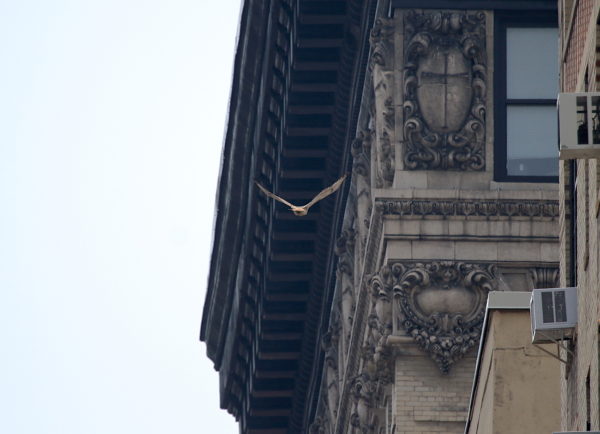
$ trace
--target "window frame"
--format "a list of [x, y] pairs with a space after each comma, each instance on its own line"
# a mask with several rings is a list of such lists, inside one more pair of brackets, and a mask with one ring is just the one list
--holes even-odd
[[[507, 57], [506, 46], [507, 28], [516, 27], [543, 28], [558, 28], [558, 18], [555, 11], [533, 11], [529, 12], [519, 11], [503, 12], [497, 11], [494, 15], [494, 105], [494, 181], [503, 182], [529, 182], [558, 183], [558, 176], [527, 176], [509, 175], [507, 169], [507, 113], [509, 105], [556, 105], [556, 99], [507, 99]], [[557, 145], [557, 162], [558, 160], [558, 143]]]

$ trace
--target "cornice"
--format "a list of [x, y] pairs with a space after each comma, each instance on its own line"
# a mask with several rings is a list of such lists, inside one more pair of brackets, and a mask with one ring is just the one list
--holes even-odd
[[426, 3], [421, 0], [392, 0], [392, 8], [401, 8], [405, 9], [410, 8], [433, 9], [469, 9], [492, 10], [555, 10], [557, 9], [557, 0], [428, 0]]
[[454, 216], [465, 217], [504, 217], [513, 218], [517, 217], [536, 218], [546, 218], [557, 219], [559, 215], [559, 203], [555, 200], [521, 200], [499, 199], [494, 200], [454, 199], [387, 199], [377, 198], [374, 205], [384, 215], [409, 216], [435, 216], [450, 217]]

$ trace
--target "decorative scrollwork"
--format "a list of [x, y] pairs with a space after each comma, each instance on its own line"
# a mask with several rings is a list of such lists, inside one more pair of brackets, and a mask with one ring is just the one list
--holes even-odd
[[464, 356], [479, 340], [485, 309], [487, 293], [495, 288], [495, 266], [451, 261], [436, 261], [427, 263], [404, 264], [404, 272], [394, 283], [393, 291], [400, 312], [399, 323], [421, 348], [429, 353], [443, 373], [448, 373], [452, 364]]
[[391, 285], [386, 280], [388, 276], [376, 275], [369, 280], [370, 297], [371, 301], [370, 313], [367, 319], [367, 336], [362, 350], [363, 362], [363, 371], [368, 374], [371, 379], [381, 385], [389, 384], [392, 380], [392, 356], [391, 351], [387, 343], [387, 337], [393, 332], [392, 305], [392, 296]]
[[358, 131], [357, 136], [351, 145], [351, 153], [353, 157], [353, 171], [358, 175], [364, 177], [370, 177], [370, 157], [371, 149], [372, 131], [368, 130]]
[[405, 39], [404, 110], [405, 167], [410, 170], [467, 170], [480, 171], [485, 169], [485, 161], [486, 69], [485, 14], [461, 12], [426, 12], [408, 11], [405, 17]]
[[354, 378], [352, 385], [352, 390], [351, 395], [353, 399], [354, 405], [353, 411], [350, 417], [350, 423], [357, 433], [365, 434], [371, 431], [373, 427], [371, 420], [371, 411], [376, 390], [376, 384], [367, 373], [363, 373]]
[[375, 65], [385, 66], [388, 58], [390, 58], [391, 47], [390, 40], [393, 34], [394, 28], [392, 20], [384, 18], [378, 18], [375, 22], [370, 35], [369, 41], [372, 49], [371, 53], [370, 64], [371, 69]]
[[385, 294], [391, 287], [397, 310], [395, 316], [398, 328], [404, 328], [408, 335], [412, 337], [422, 349], [429, 353], [443, 373], [448, 373], [452, 364], [464, 356], [479, 341], [488, 291], [495, 290], [497, 283], [495, 265], [448, 261], [432, 261], [428, 262], [394, 263], [383, 267], [371, 280], [372, 291]]

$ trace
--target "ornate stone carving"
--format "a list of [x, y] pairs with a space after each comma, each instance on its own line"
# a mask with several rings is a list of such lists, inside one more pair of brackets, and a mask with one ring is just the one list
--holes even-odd
[[350, 417], [350, 423], [356, 433], [365, 434], [373, 431], [373, 425], [370, 419], [374, 396], [376, 389], [376, 385], [371, 379], [368, 374], [364, 373], [354, 379], [352, 387], [352, 396], [354, 407]]
[[347, 350], [350, 337], [354, 315], [355, 305], [355, 300], [354, 291], [352, 286], [349, 285], [344, 287], [341, 296], [341, 309], [343, 317], [342, 319], [343, 325], [344, 347]]
[[[345, 434], [349, 432], [347, 428], [350, 423], [351, 416], [355, 411], [353, 400], [353, 382], [348, 380], [356, 377], [364, 359], [360, 358], [361, 349], [364, 343], [364, 332], [367, 326], [367, 318], [371, 305], [371, 295], [368, 289], [368, 278], [364, 277], [374, 273], [378, 256], [378, 250], [383, 231], [383, 220], [380, 209], [375, 208], [373, 213], [371, 226], [364, 252], [360, 258], [362, 265], [356, 286], [356, 306], [353, 319], [351, 337], [346, 354], [346, 362], [344, 370], [345, 381], [341, 390], [338, 412], [338, 420], [335, 427], [335, 434]], [[355, 413], [354, 420], [359, 416]], [[355, 275], [359, 274], [358, 270]]]
[[368, 315], [366, 319], [366, 326], [363, 330], [364, 341], [360, 350], [361, 362], [360, 374], [355, 376], [351, 386], [352, 408], [350, 416], [350, 423], [353, 433], [374, 433], [377, 426], [377, 419], [376, 410], [382, 401], [381, 396], [385, 386], [393, 381], [393, 360], [391, 348], [387, 344], [387, 338], [392, 332], [393, 327], [392, 306], [392, 287], [389, 274], [381, 273], [368, 280]]
[[325, 353], [325, 361], [324, 378], [323, 378], [327, 402], [327, 407], [329, 411], [328, 419], [334, 422], [337, 418], [337, 411], [339, 400], [339, 387], [338, 364], [339, 360], [338, 349], [338, 337], [335, 331], [330, 331], [324, 335], [323, 342], [323, 346]]
[[312, 434], [328, 434], [332, 433], [335, 424], [335, 420], [331, 420], [329, 416], [328, 406], [326, 400], [326, 391], [322, 388], [321, 388], [315, 416], [313, 420], [308, 429], [308, 432]]
[[391, 40], [394, 30], [393, 20], [379, 17], [381, 18], [376, 19], [369, 38], [371, 49], [370, 65], [371, 69], [376, 65], [385, 66], [389, 66], [391, 65], [386, 65], [391, 56], [392, 51]]
[[359, 132], [355, 140], [353, 141], [351, 150], [353, 158], [353, 186], [355, 190], [356, 202], [356, 221], [357, 238], [356, 243], [358, 247], [355, 251], [355, 255], [362, 259], [364, 252], [364, 244], [366, 241], [368, 230], [368, 221], [370, 217], [371, 197], [371, 149], [374, 133], [372, 129], [368, 128]]
[[404, 123], [403, 127], [405, 144], [404, 161], [406, 168], [412, 170], [485, 170], [486, 63], [485, 13], [427, 11], [427, 12], [408, 11], [405, 16], [404, 81]]
[[357, 136], [351, 145], [351, 152], [353, 159], [353, 172], [360, 176], [369, 177], [370, 171], [369, 169], [370, 165], [371, 141], [371, 130], [363, 130], [358, 132]]
[[384, 104], [385, 110], [383, 114], [386, 128], [390, 130], [394, 127], [395, 122], [394, 118], [395, 114], [395, 108], [393, 102], [393, 98], [389, 97], [385, 100]]
[[425, 200], [399, 199], [397, 200], [378, 201], [377, 206], [381, 207], [382, 213], [386, 215], [419, 216], [431, 215], [446, 216], [475, 216], [490, 217], [494, 216], [515, 217], [538, 217], [559, 218], [559, 208], [558, 201], [535, 201], [495, 200], [484, 201], [464, 200]]
[[378, 166], [376, 187], [380, 188], [385, 187], [391, 187], [393, 180], [395, 168], [395, 153], [394, 148], [391, 142], [390, 136], [386, 130], [383, 131], [378, 139], [379, 146], [378, 147]]
[[392, 264], [391, 273], [394, 279], [394, 295], [399, 312], [398, 320], [407, 333], [414, 338], [421, 348], [429, 353], [443, 373], [448, 373], [451, 365], [466, 354], [468, 350], [477, 344], [480, 336], [488, 292], [495, 288], [495, 266], [451, 261], [436, 261], [428, 263]]
[[375, 127], [373, 141], [375, 145], [372, 150], [373, 162], [373, 179], [375, 187], [380, 188], [387, 188], [391, 187], [393, 181], [395, 166], [395, 153], [392, 141], [394, 133], [394, 110], [391, 96], [393, 85], [393, 73], [390, 71], [383, 71], [378, 65], [373, 72], [372, 76], [374, 83], [374, 121]]
[[369, 285], [371, 296], [371, 308], [370, 313], [367, 319], [367, 337], [365, 345], [363, 348], [363, 370], [375, 381], [381, 385], [389, 384], [392, 380], [391, 353], [390, 348], [386, 345], [387, 337], [393, 332], [391, 285], [384, 283], [385, 276], [375, 275], [370, 280]]
[[529, 270], [533, 285], [533, 288], [554, 288], [559, 286], [559, 271], [558, 267], [536, 267]]
[[413, 337], [422, 349], [429, 353], [443, 373], [448, 373], [451, 365], [466, 354], [479, 340], [484, 315], [487, 293], [496, 287], [496, 271], [494, 265], [479, 264], [450, 261], [434, 261], [430, 262], [398, 263], [384, 266], [377, 275], [372, 278], [372, 286], [379, 288], [393, 288], [396, 311], [395, 316], [399, 328], [404, 328], [408, 335]]
[[324, 365], [316, 414], [315, 418], [309, 428], [309, 433], [322, 434], [326, 434], [330, 433], [337, 418], [339, 399], [339, 389], [340, 385], [339, 370], [340, 359], [339, 354], [339, 335], [340, 327], [338, 310], [334, 307], [332, 313], [328, 330], [322, 337], [321, 344], [324, 354]]
[[312, 423], [309, 428], [309, 433], [312, 434], [327, 434], [326, 428], [325, 425], [325, 421], [319, 416], [317, 416]]
[[336, 241], [335, 253], [338, 255], [337, 278], [339, 283], [340, 298], [341, 324], [342, 334], [344, 338], [344, 348], [347, 348], [349, 338], [354, 310], [354, 269], [355, 255], [354, 250], [355, 244], [356, 232], [353, 227], [349, 227], [342, 231], [340, 236]]
[[394, 128], [393, 77], [393, 52], [393, 43], [394, 25], [393, 20], [378, 17], [370, 35], [371, 50], [370, 67], [370, 78], [373, 84], [373, 95], [371, 115], [374, 120], [374, 140], [375, 146], [373, 150], [374, 183], [377, 188], [383, 188], [391, 187], [394, 175], [395, 161], [395, 153], [393, 144]]
[[355, 234], [353, 227], [349, 227], [343, 230], [336, 241], [335, 252], [338, 257], [338, 266], [337, 264], [338, 279], [345, 274], [351, 276], [353, 275], [353, 270], [354, 266], [353, 261]]

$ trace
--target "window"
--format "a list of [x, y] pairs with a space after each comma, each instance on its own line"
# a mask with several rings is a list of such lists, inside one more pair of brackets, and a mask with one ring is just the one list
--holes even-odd
[[588, 367], [588, 371], [587, 373], [585, 386], [586, 398], [586, 430], [591, 430], [591, 395], [590, 375], [590, 371]]
[[568, 160], [569, 173], [570, 195], [568, 192], [566, 197], [570, 198], [567, 218], [569, 218], [569, 232], [567, 235], [567, 240], [570, 240], [569, 262], [570, 286], [576, 287], [578, 283], [577, 268], [577, 255], [578, 251], [577, 238], [577, 228], [578, 202], [577, 198], [578, 194], [577, 179], [577, 160]]
[[556, 103], [558, 91], [558, 32], [555, 14], [538, 13], [529, 17], [524, 14], [518, 17], [504, 17], [500, 14], [496, 16], [495, 47], [495, 143], [494, 177], [496, 181], [558, 182], [558, 141]]

